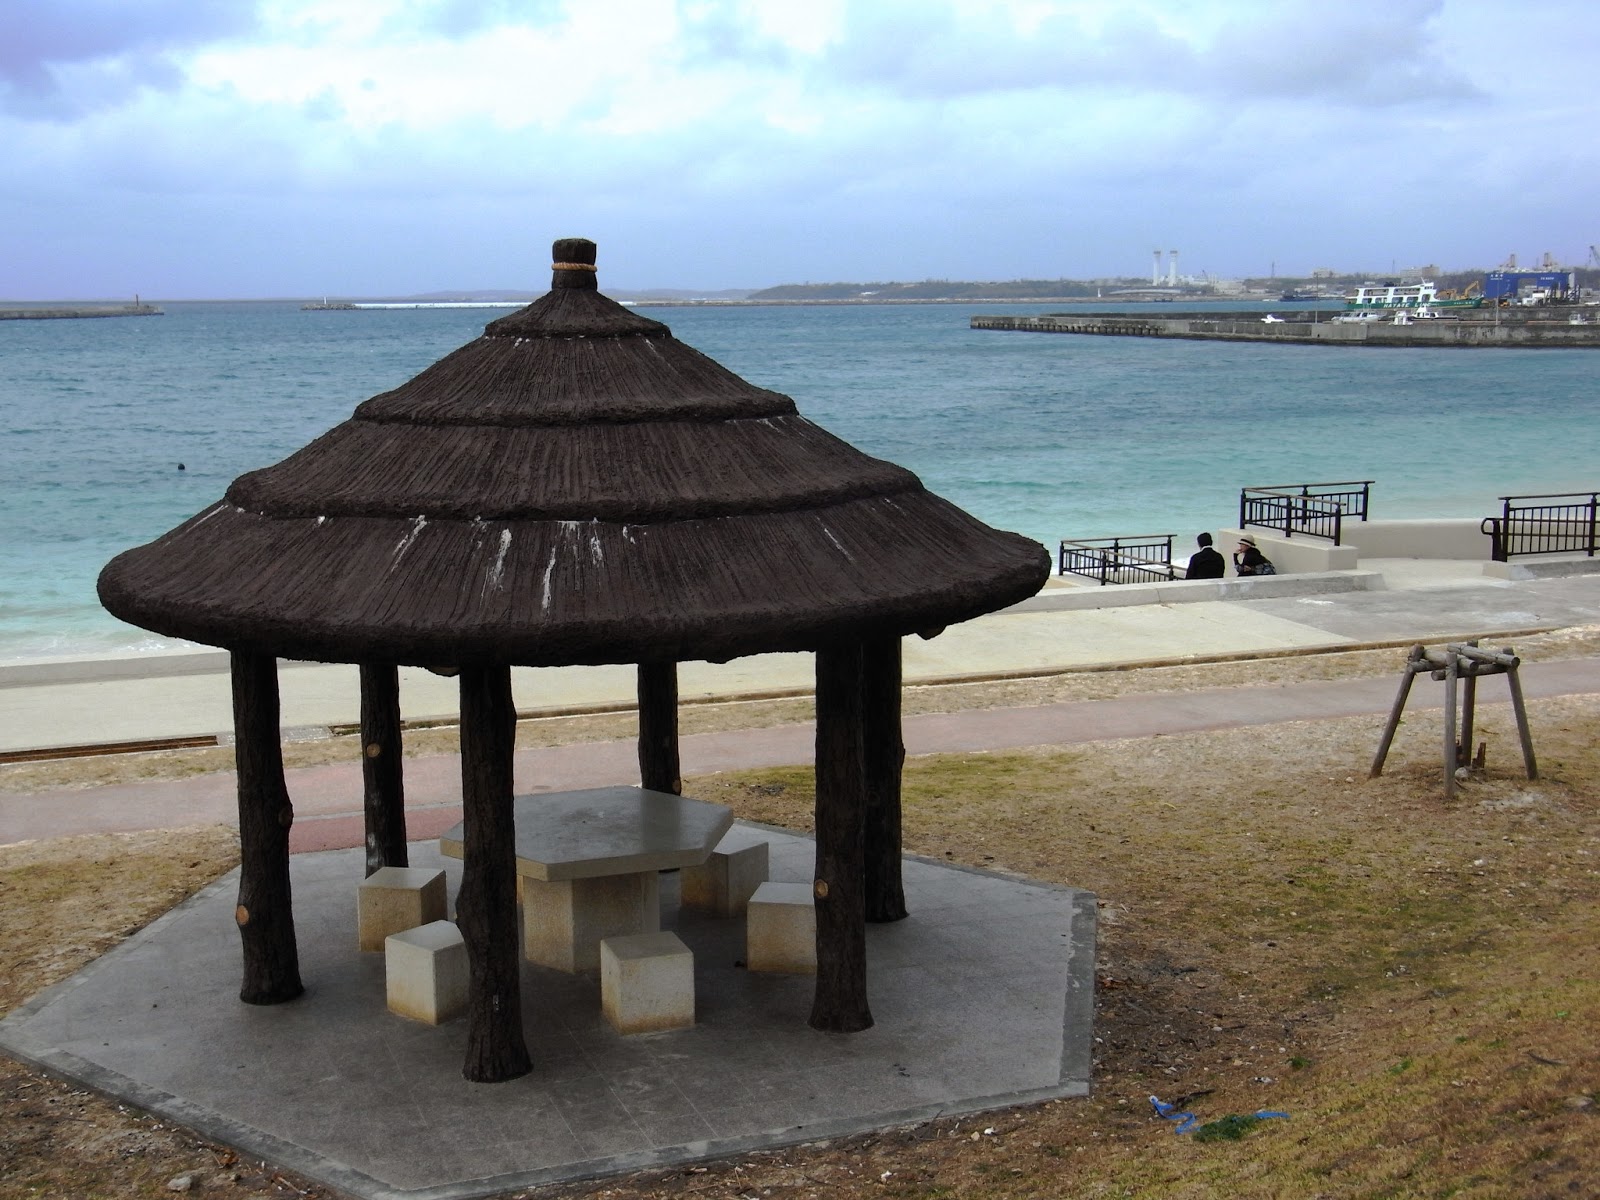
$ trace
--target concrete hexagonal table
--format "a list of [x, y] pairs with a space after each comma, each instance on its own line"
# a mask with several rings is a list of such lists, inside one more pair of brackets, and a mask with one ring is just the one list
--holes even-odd
[[[568, 972], [598, 969], [601, 938], [660, 931], [658, 871], [702, 864], [733, 823], [731, 810], [725, 806], [640, 788], [620, 786], [517, 796], [514, 802], [516, 864], [522, 897], [524, 954], [529, 961]], [[440, 838], [441, 853], [458, 858], [463, 854], [463, 825], [457, 824]]]

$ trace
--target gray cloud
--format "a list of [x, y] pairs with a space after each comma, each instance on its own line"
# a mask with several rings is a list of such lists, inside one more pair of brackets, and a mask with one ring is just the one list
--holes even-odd
[[1364, 108], [1411, 105], [1472, 97], [1478, 91], [1459, 70], [1441, 61], [1433, 28], [1443, 0], [1395, 0], [1379, 6], [1329, 6], [1309, 0], [1243, 5], [1206, 40], [1183, 38], [1165, 28], [1152, 10], [1118, 8], [1096, 29], [1071, 12], [1049, 14], [1027, 33], [1006, 23], [927, 5], [885, 2], [851, 9], [846, 35], [823, 59], [822, 69], [849, 82], [923, 99], [1038, 90], [1154, 93], [1222, 99], [1300, 101]]
[[60, 119], [109, 106], [142, 87], [172, 88], [179, 79], [167, 56], [172, 51], [246, 33], [257, 25], [254, 0], [7, 0], [0, 8], [0, 107], [27, 117]]
[[396, 17], [392, 23], [396, 32], [403, 30], [435, 35], [450, 40], [462, 40], [488, 29], [506, 25], [531, 26], [559, 23], [565, 12], [562, 0], [423, 0]]
[[709, 7], [684, 14], [683, 59], [689, 65], [729, 63], [788, 71], [798, 65], [795, 55], [783, 42], [760, 31], [748, 13], [733, 7]]

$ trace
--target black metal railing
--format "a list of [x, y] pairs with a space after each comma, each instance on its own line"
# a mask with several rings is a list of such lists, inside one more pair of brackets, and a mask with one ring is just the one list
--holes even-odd
[[1061, 540], [1058, 561], [1058, 575], [1072, 574], [1097, 581], [1100, 585], [1144, 582], [1162, 582], [1176, 578], [1172, 560], [1173, 534], [1067, 540]]
[[1592, 558], [1597, 548], [1597, 492], [1502, 497], [1502, 516], [1484, 518], [1480, 530], [1491, 537], [1493, 560], [1503, 562], [1516, 555], [1583, 552]]
[[1341, 544], [1342, 526], [1346, 518], [1368, 520], [1371, 481], [1357, 481], [1248, 487], [1241, 489], [1239, 512], [1240, 529], [1253, 526], [1282, 532], [1286, 538], [1298, 534], [1328, 539], [1335, 545]]

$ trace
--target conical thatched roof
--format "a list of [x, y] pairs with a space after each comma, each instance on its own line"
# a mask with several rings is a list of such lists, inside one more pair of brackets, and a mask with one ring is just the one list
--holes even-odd
[[525, 665], [712, 659], [777, 650], [812, 650], [853, 637], [930, 631], [1004, 606], [1034, 593], [1049, 574], [1049, 556], [1038, 543], [987, 526], [926, 490], [911, 472], [862, 454], [797, 414], [792, 399], [749, 384], [596, 290], [592, 242], [557, 242], [553, 290], [405, 383], [360, 405], [352, 418], [276, 465], [239, 477], [221, 500], [156, 541], [115, 557], [99, 577], [101, 602], [123, 620], [161, 633], [239, 650], [324, 661], [387, 661], [428, 666], [497, 662]]

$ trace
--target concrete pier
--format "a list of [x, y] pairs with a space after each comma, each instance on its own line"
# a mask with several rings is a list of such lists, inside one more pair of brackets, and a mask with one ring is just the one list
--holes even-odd
[[1352, 346], [1429, 347], [1600, 348], [1600, 323], [1570, 324], [1564, 311], [1560, 317], [1503, 312], [1498, 323], [1491, 312], [1475, 311], [1471, 317], [1414, 318], [1401, 325], [1389, 320], [1339, 321], [1340, 312], [1297, 313], [1268, 322], [1268, 313], [1259, 311], [1175, 314], [1156, 316], [1122, 313], [1059, 313], [1036, 316], [973, 316], [969, 327], [984, 330]]
[[79, 319], [84, 318], [164, 315], [163, 310], [155, 306], [141, 303], [126, 305], [10, 308], [0, 309], [0, 320]]

